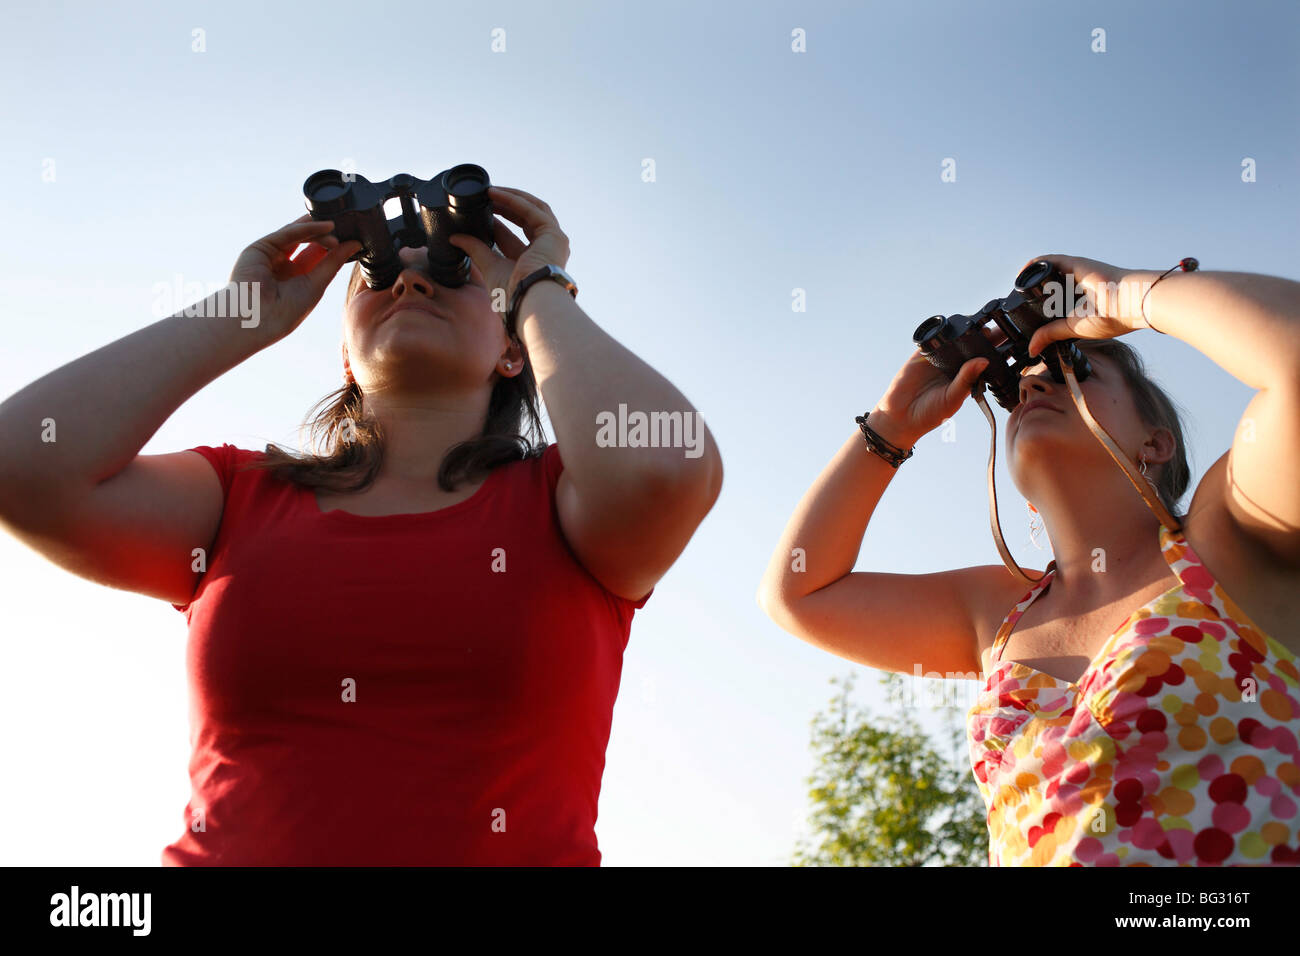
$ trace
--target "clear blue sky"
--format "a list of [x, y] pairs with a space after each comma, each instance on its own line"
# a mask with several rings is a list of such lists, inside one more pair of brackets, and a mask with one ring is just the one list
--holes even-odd
[[[1142, 3], [390, 3], [42, 4], [7, 9], [0, 37], [0, 168], [5, 178], [0, 254], [0, 396], [152, 321], [155, 283], [223, 283], [244, 246], [302, 213], [301, 183], [310, 172], [347, 163], [372, 180], [471, 162], [551, 203], [572, 243], [570, 269], [592, 319], [673, 381], [700, 408], [723, 450], [727, 481], [717, 507], [634, 623], [608, 754], [598, 831], [606, 864], [784, 864], [806, 808], [809, 721], [849, 665], [772, 626], [754, 602], [757, 582], [793, 505], [909, 354], [911, 330], [928, 314], [970, 311], [1008, 290], [1018, 268], [1034, 254], [1065, 253], [1151, 270], [1194, 254], [1206, 268], [1298, 277], [1300, 7], [1291, 2]], [[0, 535], [0, 662], [4, 667], [0, 863], [157, 865], [160, 849], [179, 835], [188, 791], [183, 618], [163, 602], [91, 585]], [[989, 533], [983, 472], [989, 433], [977, 408], [959, 413], [955, 443], [928, 435], [887, 493], [865, 541], [858, 569], [921, 572], [999, 561]], [[299, 330], [200, 391], [142, 449], [159, 454], [202, 444], [293, 444], [307, 408], [340, 382], [341, 278]], [[1146, 332], [1128, 336], [1186, 411], [1194, 480], [1226, 449], [1250, 391], [1190, 346]], [[1003, 469], [998, 478], [1008, 542], [1024, 564], [1046, 562], [1029, 544], [1023, 502]], [[880, 705], [874, 673], [858, 668], [861, 696]], [[1257, 161], [1257, 182], [1241, 182], [1242, 158]], [[808, 312], [791, 311], [792, 289], [806, 289]], [[940, 164], [953, 157], [958, 181], [941, 183]], [[807, 53], [791, 52], [793, 29], [806, 30]], [[1106, 53], [1090, 50], [1095, 27], [1106, 30]], [[493, 29], [505, 29], [506, 52], [491, 52]], [[641, 181], [643, 159], [655, 160], [657, 181]], [[194, 28], [205, 30], [206, 52], [192, 52]]]

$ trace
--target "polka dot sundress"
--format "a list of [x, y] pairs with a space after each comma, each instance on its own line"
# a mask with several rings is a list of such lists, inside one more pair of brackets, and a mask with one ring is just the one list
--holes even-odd
[[1001, 660], [1002, 649], [1019, 618], [1055, 575], [1052, 567], [1004, 619], [988, 655], [985, 683], [966, 720], [973, 772], [987, 807], [990, 865], [1300, 865], [1300, 752], [1300, 676], [1295, 655], [1251, 623], [1208, 572], [1183, 536], [1160, 526], [1160, 549], [1181, 583], [1136, 611], [1111, 635], [1076, 684], [1054, 678], [1021, 663]]

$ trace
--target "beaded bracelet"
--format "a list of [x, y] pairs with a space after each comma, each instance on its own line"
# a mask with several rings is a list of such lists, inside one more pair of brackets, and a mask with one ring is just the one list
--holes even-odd
[[862, 433], [865, 441], [871, 451], [883, 459], [893, 467], [897, 469], [901, 463], [914, 455], [915, 446], [905, 451], [884, 439], [870, 428], [867, 421], [870, 413], [865, 413], [854, 418]]

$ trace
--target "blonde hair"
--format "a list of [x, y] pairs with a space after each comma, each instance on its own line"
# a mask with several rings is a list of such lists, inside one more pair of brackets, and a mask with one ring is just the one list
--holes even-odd
[[1075, 344], [1085, 353], [1097, 353], [1111, 360], [1120, 370], [1134, 400], [1135, 407], [1142, 422], [1149, 427], [1165, 428], [1171, 432], [1175, 445], [1174, 453], [1170, 460], [1158, 466], [1159, 472], [1153, 479], [1159, 498], [1170, 514], [1179, 519], [1186, 516], [1179, 513], [1178, 504], [1190, 484], [1190, 471], [1179, 410], [1173, 401], [1148, 373], [1140, 356], [1129, 346], [1114, 339], [1096, 340], [1080, 339]]

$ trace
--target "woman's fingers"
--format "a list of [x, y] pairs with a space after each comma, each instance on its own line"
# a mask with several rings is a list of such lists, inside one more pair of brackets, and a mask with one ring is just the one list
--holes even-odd
[[320, 221], [310, 220], [310, 214], [304, 214], [304, 216], [265, 236], [259, 241], [270, 244], [278, 249], [292, 250], [296, 245], [309, 240], [321, 242], [322, 238], [337, 239], [329, 235], [334, 225], [332, 220]]
[[477, 237], [468, 233], [455, 233], [448, 237], [449, 243], [469, 256], [473, 265], [486, 264], [494, 259], [502, 258], [498, 253]]
[[960, 405], [970, 393], [971, 389], [977, 381], [981, 373], [987, 368], [989, 363], [988, 359], [982, 357], [969, 360], [962, 365], [948, 390], [948, 399], [951, 405]]
[[254, 242], [249, 248], [260, 252], [273, 269], [280, 269], [287, 263], [293, 264], [302, 260], [302, 254], [296, 260], [290, 257], [302, 244], [309, 249], [329, 249], [337, 247], [337, 238], [327, 234], [333, 223], [294, 222]]
[[364, 247], [358, 240], [350, 240], [329, 250], [313, 246], [309, 251], [313, 258], [309, 271], [309, 277], [323, 295], [324, 289], [350, 257]]
[[984, 359], [970, 360], [959, 369], [957, 374], [951, 381], [944, 376], [940, 376], [939, 384], [934, 387], [939, 397], [938, 402], [943, 410], [943, 417], [950, 418], [955, 415], [971, 392], [971, 388], [983, 367], [981, 364], [973, 373], [970, 366], [975, 363], [986, 363]]
[[1066, 319], [1057, 319], [1039, 327], [1031, 336], [1028, 345], [1028, 354], [1034, 358], [1038, 357], [1044, 348], [1053, 342], [1076, 337], [1075, 331], [1071, 329]]
[[363, 248], [362, 243], [356, 240], [349, 240], [341, 245], [333, 235], [322, 239], [308, 239], [292, 257], [285, 255], [278, 256], [273, 265], [286, 278], [312, 274], [319, 270], [323, 271], [328, 270], [328, 275], [332, 275], [348, 258]]
[[361, 244], [353, 239], [346, 243], [330, 248], [314, 244], [307, 245], [297, 257], [288, 261], [278, 272], [280, 281], [303, 278], [313, 290], [313, 294], [318, 298], [348, 258], [361, 248]]
[[513, 233], [505, 223], [494, 217], [493, 222], [493, 234], [496, 245], [506, 257], [517, 261], [527, 247], [525, 243]]
[[287, 271], [289, 277], [310, 273], [321, 261], [331, 254], [330, 250], [321, 245], [307, 244], [296, 256], [288, 260]]
[[548, 213], [552, 212], [551, 207], [546, 202], [526, 191], [520, 189], [509, 187], [493, 186], [488, 189], [499, 189], [504, 192], [512, 194], [530, 202]]
[[536, 233], [549, 226], [558, 227], [558, 223], [547, 207], [544, 211], [542, 201], [516, 190], [512, 190], [501, 187], [489, 187], [499, 192], [493, 197], [494, 211], [523, 228], [526, 236], [531, 240]]

